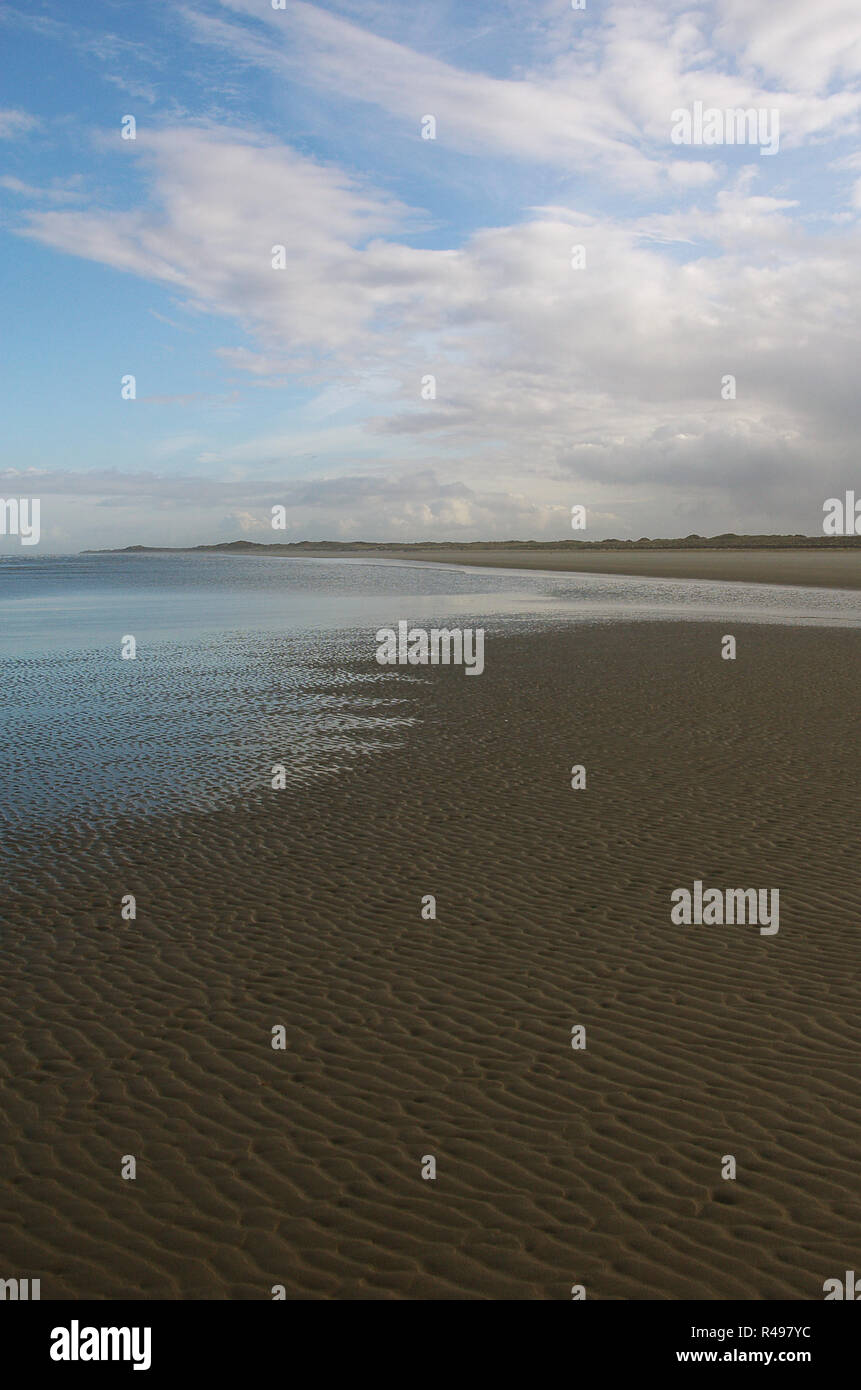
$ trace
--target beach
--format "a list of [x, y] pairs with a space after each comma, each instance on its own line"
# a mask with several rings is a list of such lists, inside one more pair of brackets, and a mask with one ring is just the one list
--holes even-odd
[[[378, 553], [388, 558], [464, 566], [576, 573], [612, 574], [685, 580], [705, 580], [852, 589], [861, 589], [861, 550], [846, 549], [736, 548], [721, 549], [565, 550], [436, 547], [425, 550], [415, 544], [400, 550], [388, 545]], [[332, 552], [303, 546], [303, 553], [331, 557]], [[367, 556], [375, 554], [368, 548], [354, 553]]]
[[[10, 844], [1, 990], [3, 1151], [0, 1198], [7, 1272], [41, 1279], [42, 1299], [271, 1299], [430, 1299], [567, 1299], [581, 1285], [588, 1299], [821, 1299], [823, 1281], [857, 1265], [861, 1219], [858, 1180], [859, 939], [854, 845], [861, 753], [857, 722], [861, 635], [857, 630], [668, 621], [575, 624], [487, 637], [485, 673], [471, 680], [457, 667], [412, 669], [392, 677], [413, 719], [376, 751], [304, 784], [260, 793], [216, 810], [129, 815], [106, 827], [65, 820], [50, 837], [22, 826]], [[780, 932], [768, 937], [749, 925], [674, 925], [670, 894], [699, 880], [710, 886], [780, 889]], [[362, 711], [374, 669], [372, 646], [343, 689]], [[721, 660], [721, 636], [736, 635], [737, 660]], [[120, 918], [124, 894], [136, 896], [136, 920]], [[586, 767], [586, 787], [571, 789], [571, 766]], [[422, 918], [422, 897], [435, 895], [436, 920]], [[120, 1176], [127, 1155], [137, 1160], [133, 1182]], [[726, 1155], [737, 1161], [736, 1179], [721, 1178]], [[574, 1027], [585, 1027], [585, 1048], [571, 1048]], [[428, 1155], [436, 1159], [436, 1179], [421, 1177]], [[271, 1047], [280, 1024], [287, 1047]]]

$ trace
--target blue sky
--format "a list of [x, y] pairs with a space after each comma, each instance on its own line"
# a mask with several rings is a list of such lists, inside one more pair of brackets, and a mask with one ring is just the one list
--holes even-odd
[[[4, 419], [2, 495], [41, 498], [43, 550], [236, 539], [468, 539], [569, 537], [571, 505], [587, 506], [587, 538], [741, 531], [819, 532], [824, 498], [857, 485], [861, 26], [856, 0], [720, 0], [707, 4], [494, 3], [305, 3], [94, 0], [85, 7], [22, 1], [0, 5], [3, 76], [0, 111]], [[779, 113], [779, 148], [769, 157], [753, 144], [674, 145], [671, 114], [701, 103], [720, 112], [740, 108]], [[288, 533], [270, 531], [270, 508], [287, 506]], [[121, 378], [134, 373], [137, 398], [121, 400]], [[275, 244], [286, 246], [285, 269], [271, 267]], [[134, 116], [137, 138], [122, 140], [122, 120]], [[436, 120], [436, 139], [421, 139], [426, 115]], [[572, 267], [572, 246], [585, 247], [585, 267]], [[435, 399], [420, 394], [426, 376], [435, 377]], [[735, 399], [722, 394], [727, 373], [736, 378]]]

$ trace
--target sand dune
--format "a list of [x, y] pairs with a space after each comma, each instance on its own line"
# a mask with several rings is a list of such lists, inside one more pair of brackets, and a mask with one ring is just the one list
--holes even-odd
[[[857, 1265], [861, 1219], [858, 1181], [859, 936], [854, 844], [861, 752], [855, 729], [861, 643], [858, 633], [736, 625], [739, 660], [721, 662], [715, 624], [598, 625], [488, 640], [482, 679], [439, 668], [401, 685], [419, 719], [385, 750], [326, 779], [217, 814], [130, 821], [110, 829], [69, 826], [49, 850], [21, 834], [4, 935], [2, 1000], [3, 1244], [8, 1272], [42, 1278], [42, 1298], [265, 1298], [281, 1283], [290, 1298], [566, 1299], [577, 1282], [590, 1298], [821, 1299], [823, 1280]], [[673, 927], [668, 894], [697, 878], [723, 886], [778, 886], [781, 932], [769, 939], [750, 927]], [[120, 922], [119, 897], [137, 894], [138, 921]], [[587, 790], [569, 789], [571, 764], [587, 765]], [[420, 898], [437, 895], [438, 921], [421, 921]], [[137, 1156], [137, 1181], [120, 1179], [121, 1155]], [[722, 1155], [737, 1156], [738, 1180], [720, 1179]], [[571, 1051], [570, 1029], [585, 1023], [588, 1049]], [[285, 1024], [288, 1050], [272, 1051], [270, 1029]], [[437, 1181], [420, 1178], [424, 1154], [437, 1157]]]

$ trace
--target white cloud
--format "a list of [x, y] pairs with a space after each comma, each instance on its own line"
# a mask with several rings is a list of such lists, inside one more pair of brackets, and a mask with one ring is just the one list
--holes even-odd
[[[247, 129], [188, 123], [140, 130], [135, 149], [146, 191], [122, 211], [44, 209], [30, 213], [25, 233], [49, 246], [169, 286], [185, 307], [243, 329], [250, 342], [224, 341], [217, 355], [257, 398], [302, 380], [314, 398], [227, 440], [196, 425], [151, 447], [150, 460], [189, 453], [206, 469], [235, 469], [232, 479], [198, 479], [175, 503], [217, 508], [248, 527], [278, 480], [308, 469], [327, 474], [291, 496], [298, 521], [384, 535], [434, 526], [464, 534], [547, 533], [577, 500], [640, 535], [663, 508], [686, 518], [701, 498], [715, 519], [694, 529], [778, 529], [781, 510], [839, 489], [853, 460], [861, 413], [853, 372], [859, 349], [859, 223], [851, 217], [821, 233], [823, 205], [806, 203], [771, 159], [735, 164], [724, 149], [681, 153], [669, 140], [670, 112], [699, 100], [722, 107], [777, 104], [781, 112], [781, 149], [852, 130], [860, 108], [856, 55], [840, 0], [827, 7], [843, 46], [817, 38], [807, 9], [722, 0], [715, 6], [616, 4], [559, 43], [547, 45], [511, 78], [467, 70], [302, 2], [281, 13], [250, 0], [229, 0], [220, 13], [184, 11], [198, 39], [258, 68], [375, 106], [415, 144], [415, 160], [433, 156], [417, 136], [421, 115], [432, 112], [446, 148], [554, 168], [550, 205], [520, 207], [469, 234], [434, 227], [433, 250], [415, 244], [431, 219], [370, 180]], [[655, 193], [660, 211], [638, 211], [629, 190]], [[436, 400], [422, 401], [419, 383], [428, 372], [437, 380]], [[34, 200], [45, 195], [8, 175], [5, 186]], [[386, 22], [377, 5], [359, 6], [366, 23]], [[720, 397], [725, 374], [737, 378], [737, 399]], [[810, 39], [813, 61], [806, 77], [797, 52]], [[286, 269], [272, 269], [272, 247], [286, 246]], [[571, 268], [574, 244], [586, 247], [586, 268]], [[848, 181], [855, 168], [852, 156], [838, 161]], [[600, 212], [598, 181], [613, 197]], [[859, 189], [841, 191], [861, 212]], [[408, 186], [424, 185], [411, 164]]]
[[821, 92], [836, 78], [844, 80], [861, 75], [861, 30], [857, 0], [778, 0], [717, 0], [718, 23], [716, 37], [722, 49], [737, 54], [739, 63], [802, 92]]
[[[29, 219], [29, 234], [46, 244], [183, 290], [197, 308], [235, 315], [267, 341], [299, 351], [309, 346], [335, 348], [357, 338], [371, 315], [384, 313], [404, 296], [401, 285], [411, 282], [413, 256], [408, 248], [392, 246], [388, 253], [370, 239], [407, 223], [407, 210], [383, 193], [367, 192], [350, 175], [300, 156], [288, 148], [216, 130], [181, 127], [138, 133], [137, 147], [153, 171], [158, 212], [35, 212]], [[272, 250], [280, 245], [287, 247], [285, 269], [272, 269]]]
[[718, 176], [718, 171], [715, 166], [707, 162], [699, 160], [678, 160], [672, 162], [668, 168], [668, 175], [671, 182], [686, 188], [693, 188], [702, 187], [714, 181]]
[[[400, 123], [404, 135], [418, 137], [422, 115], [435, 115], [441, 144], [462, 152], [497, 155], [590, 173], [591, 178], [644, 191], [652, 188], [678, 151], [669, 141], [672, 111], [699, 100], [722, 109], [760, 107], [780, 110], [783, 141], [789, 148], [829, 132], [853, 133], [858, 127], [861, 91], [827, 91], [827, 79], [836, 73], [855, 74], [859, 44], [856, 0], [829, 0], [834, 26], [824, 38], [821, 8], [802, 0], [726, 0], [694, 11], [686, 5], [643, 6], [639, 0], [614, 5], [581, 35], [575, 25], [553, 27], [554, 48], [515, 78], [502, 78], [450, 64], [302, 0], [294, 0], [286, 11], [273, 11], [254, 0], [221, 0], [222, 10], [243, 18], [227, 20], [186, 6], [182, 13], [198, 41], [221, 48], [243, 61], [319, 87], [330, 94], [376, 106]], [[807, 43], [820, 60], [820, 78], [812, 84], [803, 73]], [[776, 37], [788, 61], [769, 65], [762, 61]], [[735, 72], [727, 62], [727, 48], [737, 47]], [[791, 24], [774, 17], [791, 8]]]
[[21, 180], [14, 176], [9, 175], [0, 177], [0, 186], [23, 197], [35, 200], [59, 203], [80, 201], [84, 195], [80, 188], [67, 186], [56, 182], [49, 187], [38, 187]]
[[9, 108], [0, 110], [0, 139], [14, 139], [36, 127], [39, 123], [37, 118], [22, 110]]
[[[538, 503], [549, 506], [561, 481], [593, 488], [586, 502], [605, 502], [611, 482], [751, 491], [798, 478], [814, 450], [824, 480], [847, 465], [861, 421], [852, 363], [857, 358], [859, 327], [851, 311], [861, 292], [857, 229], [838, 236], [815, 236], [794, 218], [795, 201], [756, 194], [753, 171], [718, 193], [713, 206], [639, 218], [590, 217], [563, 207], [536, 209], [524, 224], [480, 230], [455, 250], [420, 250], [387, 238], [410, 220], [408, 210], [339, 171], [247, 137], [187, 128], [160, 132], [142, 149], [155, 178], [155, 206], [121, 213], [44, 212], [32, 215], [31, 234], [48, 243], [182, 289], [194, 304], [245, 324], [264, 346], [260, 356], [233, 353], [233, 365], [282, 370], [325, 362], [328, 378], [346, 390], [344, 396], [298, 420], [286, 431], [200, 452], [201, 460], [277, 470], [287, 460], [341, 455], [355, 471], [365, 466], [356, 447], [376, 444], [381, 468], [405, 460], [431, 465], [444, 482], [462, 478], [512, 497], [529, 477]], [[268, 253], [281, 233], [289, 247], [287, 271], [272, 271]], [[437, 400], [422, 401], [419, 382], [428, 371], [437, 377]], [[737, 400], [721, 400], [721, 381], [727, 372], [738, 379]], [[573, 244], [586, 246], [586, 269], [571, 269]], [[356, 391], [357, 381], [390, 382], [386, 391]], [[433, 514], [450, 526], [461, 525], [452, 506]], [[406, 499], [396, 515], [417, 522]], [[336, 418], [358, 402], [353, 422]], [[675, 245], [688, 247], [683, 263], [675, 256]]]

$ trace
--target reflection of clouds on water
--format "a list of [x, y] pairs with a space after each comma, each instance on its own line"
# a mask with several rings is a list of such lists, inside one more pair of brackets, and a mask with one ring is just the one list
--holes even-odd
[[188, 648], [174, 643], [150, 648], [134, 663], [100, 651], [58, 653], [4, 662], [4, 743], [11, 756], [0, 820], [18, 825], [67, 817], [92, 823], [162, 809], [205, 809], [231, 799], [269, 791], [273, 764], [284, 763], [289, 783], [328, 774], [399, 736], [414, 716], [403, 685], [395, 689], [392, 676], [356, 673], [330, 662], [363, 656], [360, 634], [353, 632], [333, 659], [320, 636], [301, 638], [228, 634]]
[[[87, 821], [172, 808], [205, 808], [239, 796], [270, 793], [271, 766], [281, 762], [292, 780], [335, 774], [352, 760], [398, 741], [421, 712], [413, 687], [423, 679], [410, 670], [373, 668], [376, 629], [405, 619], [418, 626], [484, 626], [488, 636], [487, 664], [493, 666], [492, 636], [570, 622], [689, 619], [861, 626], [861, 592], [592, 574], [563, 574], [451, 568], [414, 563], [172, 555], [147, 557], [76, 557], [0, 564], [0, 627], [3, 632], [3, 740], [9, 769], [1, 818], [18, 824], [69, 817]], [[138, 659], [120, 660], [120, 638], [130, 632], [137, 637]]]

